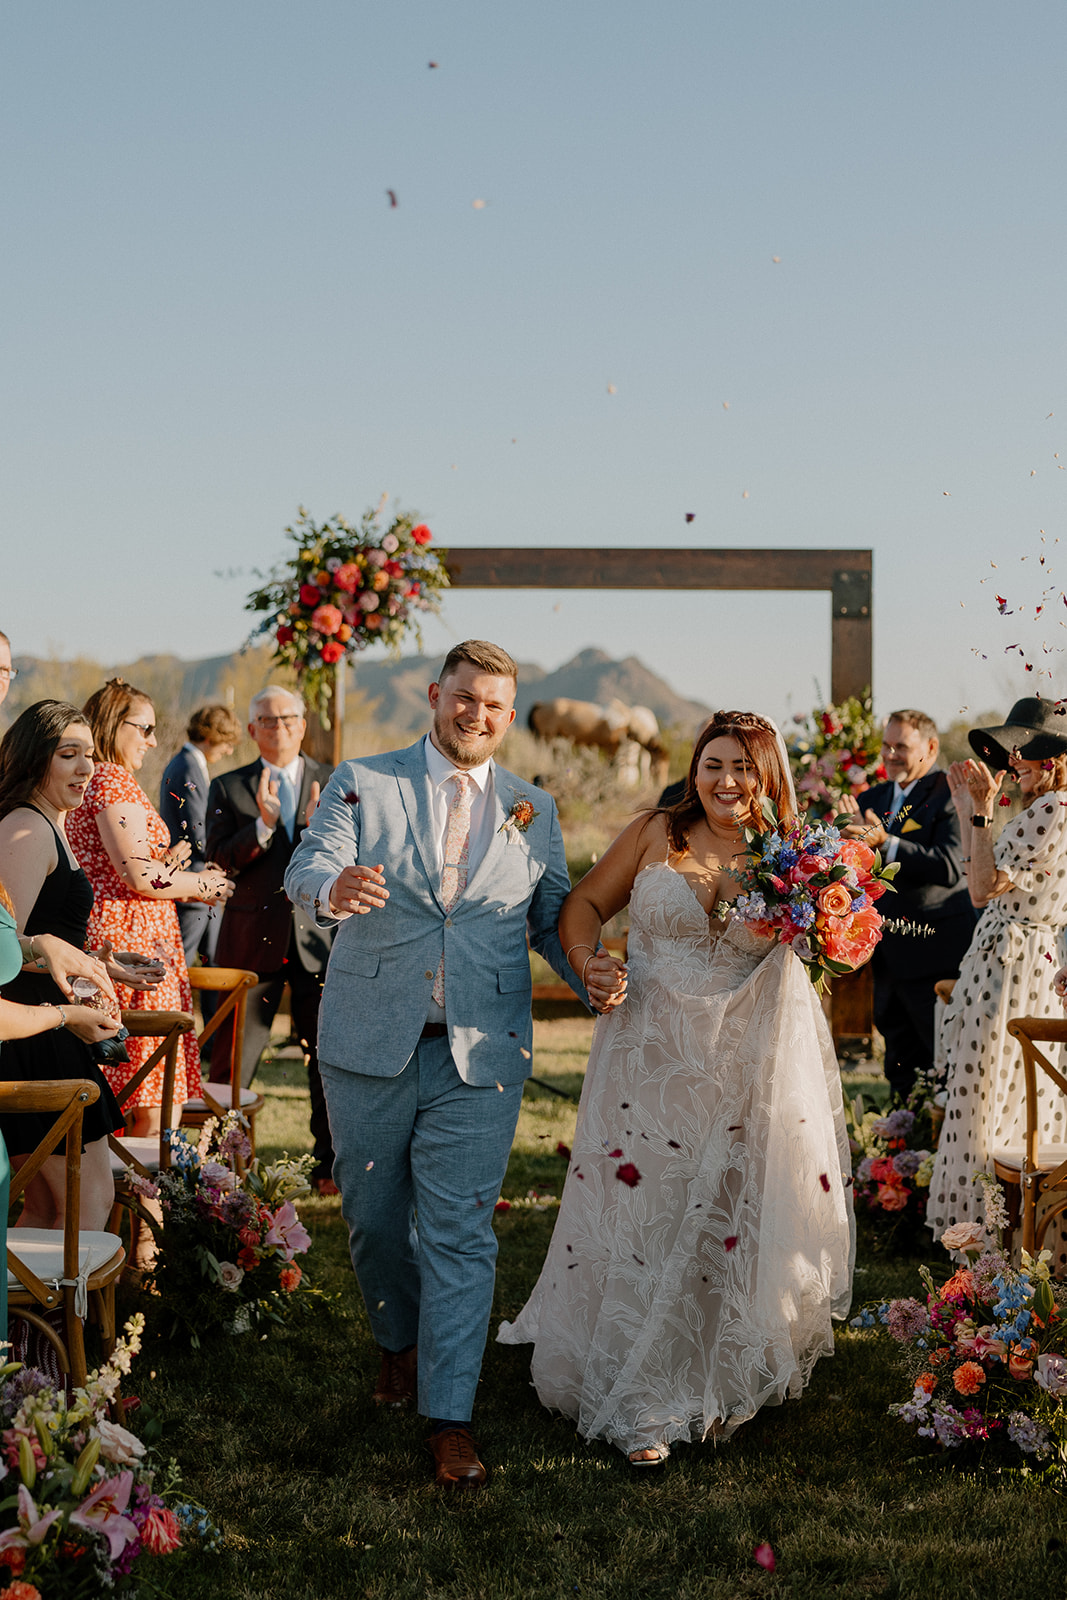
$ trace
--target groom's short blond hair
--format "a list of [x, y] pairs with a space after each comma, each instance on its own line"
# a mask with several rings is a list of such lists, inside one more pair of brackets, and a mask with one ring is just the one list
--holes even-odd
[[469, 640], [456, 645], [446, 656], [438, 678], [438, 683], [443, 683], [448, 675], [462, 663], [468, 663], [491, 675], [510, 678], [517, 685], [517, 666], [509, 654], [500, 647], [488, 641]]

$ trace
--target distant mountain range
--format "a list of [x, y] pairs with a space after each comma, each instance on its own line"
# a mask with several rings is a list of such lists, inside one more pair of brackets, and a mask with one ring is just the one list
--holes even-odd
[[[197, 705], [224, 696], [226, 687], [237, 681], [237, 710], [243, 721], [245, 699], [260, 683], [247, 684], [254, 660], [231, 655], [183, 661], [172, 655], [159, 655], [104, 669], [92, 664], [16, 656], [19, 677], [5, 712], [12, 713], [42, 696], [68, 697], [80, 704], [104, 679], [118, 673], [154, 696], [158, 710], [183, 718]], [[617, 661], [599, 649], [589, 648], [551, 673], [532, 663], [520, 663], [516, 701], [517, 723], [522, 724], [534, 702], [563, 696], [603, 704], [612, 699], [652, 708], [661, 724], [689, 734], [711, 709], [700, 701], [683, 698], [633, 655]], [[405, 733], [416, 733], [427, 726], [426, 690], [439, 668], [441, 657], [414, 656], [399, 659], [363, 656], [356, 661], [353, 687], [375, 705], [375, 718]]]
[[[650, 706], [663, 727], [676, 726], [687, 733], [710, 712], [702, 702], [683, 698], [633, 656], [617, 661], [599, 649], [586, 649], [551, 674], [533, 663], [520, 663], [516, 702], [517, 724], [523, 724], [533, 703], [562, 696], [602, 704], [616, 698], [628, 705]], [[355, 687], [376, 703], [380, 718], [414, 733], [426, 726], [426, 690], [440, 666], [440, 657], [404, 657], [400, 662], [361, 659], [355, 669]]]

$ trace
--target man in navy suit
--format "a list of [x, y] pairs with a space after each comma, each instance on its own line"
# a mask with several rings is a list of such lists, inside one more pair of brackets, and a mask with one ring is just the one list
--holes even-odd
[[[241, 727], [233, 712], [222, 704], [199, 707], [188, 720], [187, 741], [166, 766], [161, 783], [159, 811], [169, 830], [172, 847], [184, 841], [189, 847], [188, 869], [195, 871], [206, 866], [206, 824], [210, 767], [232, 753], [241, 735]], [[186, 963], [191, 968], [199, 952], [203, 952], [205, 964], [213, 965], [220, 918], [209, 905], [193, 901], [176, 903]]]
[[[285, 875], [287, 893], [322, 927], [337, 927], [321, 1009], [320, 1054], [353, 1262], [381, 1358], [375, 1403], [395, 1407], [414, 1400], [430, 1420], [436, 1482], [447, 1489], [478, 1487], [487, 1478], [469, 1429], [491, 1310], [496, 1249], [491, 1217], [503, 1180], [531, 1057], [531, 978], [526, 939], [576, 991], [580, 991], [556, 934], [559, 912], [570, 887], [556, 807], [550, 795], [497, 766], [492, 758], [514, 717], [516, 665], [497, 645], [475, 640], [454, 647], [429, 691], [433, 728], [411, 748], [340, 765]], [[595, 955], [586, 966], [589, 991], [606, 1001], [618, 984], [612, 959]]]
[[[311, 1180], [320, 1194], [336, 1194], [331, 1139], [316, 1050], [319, 1002], [331, 938], [285, 896], [283, 885], [286, 869], [328, 778], [330, 769], [300, 753], [307, 726], [302, 699], [287, 688], [269, 686], [251, 699], [248, 730], [260, 753], [255, 761], [211, 781], [206, 851], [236, 882], [221, 923], [216, 952], [218, 964], [257, 971], [260, 981], [248, 994], [241, 1081], [248, 1088], [288, 982], [292, 1020], [307, 1057], [314, 1164]], [[212, 1081], [227, 1078], [228, 1038], [219, 1030], [220, 1045], [212, 1054]]]
[[897, 892], [879, 903], [885, 916], [916, 925], [916, 932], [885, 932], [873, 955], [874, 1020], [885, 1041], [885, 1074], [895, 1094], [906, 1100], [918, 1076], [933, 1077], [937, 979], [958, 977], [960, 963], [972, 937], [976, 916], [966, 884], [958, 817], [950, 795], [946, 774], [936, 766], [940, 745], [935, 723], [922, 711], [907, 709], [891, 713], [883, 734], [882, 759], [889, 781], [872, 786], [864, 795], [865, 811], [861, 820], [856, 799], [842, 800], [839, 810], [856, 812], [857, 820], [842, 831], [881, 851], [884, 860], [900, 864], [893, 884]]

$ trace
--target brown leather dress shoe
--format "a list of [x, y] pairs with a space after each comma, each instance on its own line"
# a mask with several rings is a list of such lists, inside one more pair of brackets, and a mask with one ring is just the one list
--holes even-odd
[[404, 1352], [390, 1352], [380, 1346], [381, 1362], [377, 1385], [372, 1397], [375, 1404], [393, 1409], [405, 1407], [415, 1399], [417, 1388], [417, 1348], [413, 1347]]
[[487, 1480], [487, 1472], [477, 1455], [477, 1448], [468, 1428], [454, 1427], [445, 1429], [431, 1435], [428, 1442], [435, 1461], [435, 1482], [439, 1487], [453, 1489], [480, 1488]]

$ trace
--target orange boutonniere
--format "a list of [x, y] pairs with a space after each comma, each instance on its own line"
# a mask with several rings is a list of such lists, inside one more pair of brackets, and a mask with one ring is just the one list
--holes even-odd
[[499, 831], [503, 833], [510, 833], [516, 831], [525, 834], [532, 823], [540, 813], [535, 810], [530, 800], [526, 798], [516, 798], [507, 817], [501, 827]]

